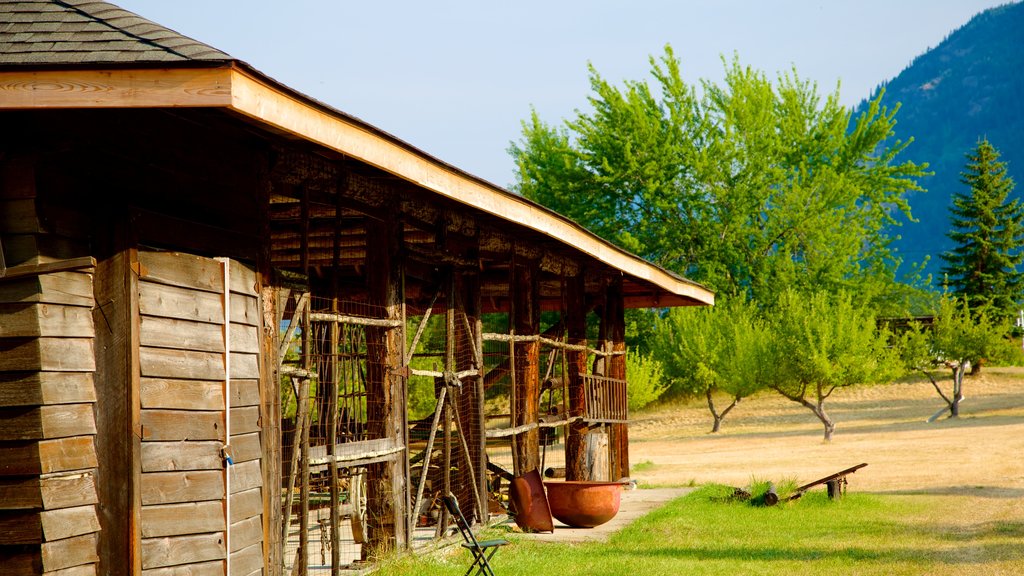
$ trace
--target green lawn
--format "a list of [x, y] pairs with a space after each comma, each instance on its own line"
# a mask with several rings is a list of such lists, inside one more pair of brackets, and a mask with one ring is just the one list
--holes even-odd
[[[585, 576], [736, 575], [878, 575], [1023, 574], [1024, 568], [1024, 523], [983, 521], [974, 525], [969, 519], [972, 496], [850, 494], [840, 502], [830, 502], [821, 490], [807, 494], [800, 500], [769, 508], [721, 500], [731, 490], [709, 485], [642, 518], [604, 543], [569, 545], [517, 540], [515, 534], [503, 535], [514, 542], [500, 551], [492, 563], [500, 576]], [[469, 563], [469, 553], [456, 545], [428, 557], [402, 559], [382, 565], [381, 575], [463, 574]]]

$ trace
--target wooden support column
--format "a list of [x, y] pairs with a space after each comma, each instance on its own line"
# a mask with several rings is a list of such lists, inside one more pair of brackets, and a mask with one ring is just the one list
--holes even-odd
[[[565, 319], [569, 345], [586, 345], [586, 322], [585, 281], [583, 273], [566, 280], [565, 287]], [[566, 442], [566, 481], [589, 480], [586, 471], [585, 437], [587, 430], [587, 424], [581, 420], [569, 424]], [[585, 390], [581, 374], [587, 373], [587, 365], [588, 353], [581, 351], [567, 351], [568, 400], [570, 416], [583, 416], [585, 409]]]
[[97, 235], [99, 252], [94, 287], [97, 306], [93, 313], [96, 330], [96, 413], [97, 435], [95, 439], [98, 463], [96, 486], [100, 503], [99, 516], [102, 536], [99, 541], [100, 573], [117, 576], [141, 573], [142, 564], [140, 512], [141, 508], [141, 422], [139, 349], [140, 335], [138, 272], [138, 253], [130, 227], [124, 220], [107, 222], [102, 228], [108, 232]]
[[[607, 327], [605, 336], [610, 344], [611, 351], [619, 354], [608, 357], [607, 364], [607, 376], [615, 379], [626, 380], [626, 357], [624, 305], [622, 280], [621, 276], [617, 276], [609, 285], [606, 293], [605, 316]], [[616, 480], [629, 477], [628, 424], [611, 424], [609, 443], [611, 447], [612, 480]]]
[[469, 400], [463, 420], [468, 429], [467, 434], [468, 445], [473, 454], [472, 464], [476, 474], [477, 492], [480, 496], [477, 512], [479, 521], [486, 524], [489, 516], [487, 500], [486, 445], [486, 437], [484, 433], [485, 421], [485, 401], [483, 347], [483, 329], [481, 316], [480, 283], [479, 275], [467, 275], [463, 278], [465, 311], [470, 333], [466, 336], [473, 339], [474, 367], [479, 374], [470, 380], [466, 388], [469, 394]]
[[[540, 343], [536, 341], [516, 343], [515, 352], [515, 419], [517, 425], [536, 423], [539, 418], [540, 377], [539, 366]], [[540, 333], [540, 307], [538, 271], [535, 263], [513, 263], [512, 301], [513, 313], [510, 322], [516, 335], [535, 335]], [[513, 457], [517, 464], [518, 474], [524, 474], [539, 467], [539, 428], [534, 428], [517, 435]]]
[[268, 160], [264, 158], [261, 164], [258, 189], [260, 210], [259, 236], [261, 240], [258, 255], [257, 276], [261, 298], [263, 317], [260, 347], [262, 365], [260, 381], [261, 453], [263, 477], [263, 552], [267, 576], [281, 576], [283, 563], [281, 535], [282, 513], [282, 453], [280, 386], [279, 368], [281, 364], [279, 353], [280, 328], [284, 311], [279, 306], [280, 289], [272, 285], [270, 211], [270, 200], [272, 185], [267, 173]]
[[[400, 443], [404, 442], [405, 380], [396, 372], [403, 364], [404, 330], [379, 327], [367, 327], [368, 360], [367, 377], [367, 399], [368, 431], [372, 438], [391, 438]], [[408, 493], [405, 466], [401, 459], [408, 456], [400, 452], [398, 458], [368, 466], [368, 541], [363, 548], [363, 558], [373, 559], [396, 548], [403, 549], [408, 545], [407, 521]], [[388, 320], [402, 320], [402, 267], [398, 252], [402, 225], [396, 217], [382, 222], [368, 220], [366, 233], [367, 245], [366, 270], [371, 303], [383, 305]]]

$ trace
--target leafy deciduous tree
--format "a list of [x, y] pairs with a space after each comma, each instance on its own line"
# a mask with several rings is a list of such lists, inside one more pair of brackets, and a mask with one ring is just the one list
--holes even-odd
[[680, 65], [669, 46], [660, 59], [651, 58], [652, 82], [627, 80], [621, 88], [611, 85], [591, 67], [591, 112], [579, 111], [560, 128], [545, 124], [535, 111], [523, 125], [523, 138], [509, 149], [518, 165], [517, 190], [527, 197], [559, 211], [611, 241], [654, 262], [702, 282], [721, 293], [770, 301], [785, 287], [856, 290], [866, 286], [873, 297], [888, 293], [877, 286], [892, 284], [895, 265], [884, 230], [894, 210], [910, 214], [903, 192], [919, 189], [915, 179], [923, 174], [922, 166], [895, 160], [907, 143], [886, 141], [892, 135], [895, 112], [882, 108], [877, 97], [856, 119], [839, 103], [838, 92], [821, 99], [815, 84], [801, 79], [795, 72], [781, 75], [774, 84], [762, 74], [733, 60], [725, 63], [724, 83], [701, 82], [699, 91], [682, 80]]
[[[675, 308], [659, 323], [652, 341], [653, 352], [663, 362], [673, 393], [705, 397], [714, 421], [711, 432], [718, 432], [725, 417], [742, 399], [764, 387], [766, 343], [768, 332], [754, 305], [740, 298], [711, 308], [699, 309]], [[720, 411], [713, 400], [716, 393], [728, 394], [729, 405]]]
[[809, 408], [824, 425], [824, 440], [830, 441], [835, 429], [835, 423], [825, 410], [825, 402], [836, 389], [853, 385], [880, 382], [896, 373], [897, 362], [889, 348], [887, 334], [877, 329], [875, 317], [869, 308], [855, 304], [849, 293], [830, 294], [820, 291], [805, 296], [791, 289], [781, 294], [772, 313], [772, 327], [775, 333], [777, 379], [768, 386], [791, 400]]

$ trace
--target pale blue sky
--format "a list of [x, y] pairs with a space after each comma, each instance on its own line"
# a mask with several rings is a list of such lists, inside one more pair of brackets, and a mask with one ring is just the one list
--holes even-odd
[[852, 106], [979, 11], [1005, 2], [1001, 0], [699, 0], [615, 2], [600, 0], [486, 2], [447, 0], [404, 2], [333, 0], [219, 0], [112, 0], [116, 4], [222, 50], [299, 91], [360, 118], [464, 170], [505, 187], [513, 181], [513, 166], [506, 149], [520, 136], [520, 123], [534, 107], [548, 122], [558, 122], [588, 104], [587, 61], [610, 80], [647, 78], [648, 55], [660, 53], [667, 42], [673, 46], [688, 81], [721, 78], [721, 55], [739, 54], [741, 62], [773, 74], [795, 67], [801, 76], [817, 81], [822, 92], [831, 92], [840, 79], [842, 103]]

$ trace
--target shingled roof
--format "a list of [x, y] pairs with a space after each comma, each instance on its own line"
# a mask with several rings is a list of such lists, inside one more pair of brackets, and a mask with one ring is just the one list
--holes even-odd
[[1, 0], [0, 5], [0, 65], [94, 64], [103, 63], [159, 63], [193, 61], [232, 61], [229, 55], [109, 3], [89, 0]]

